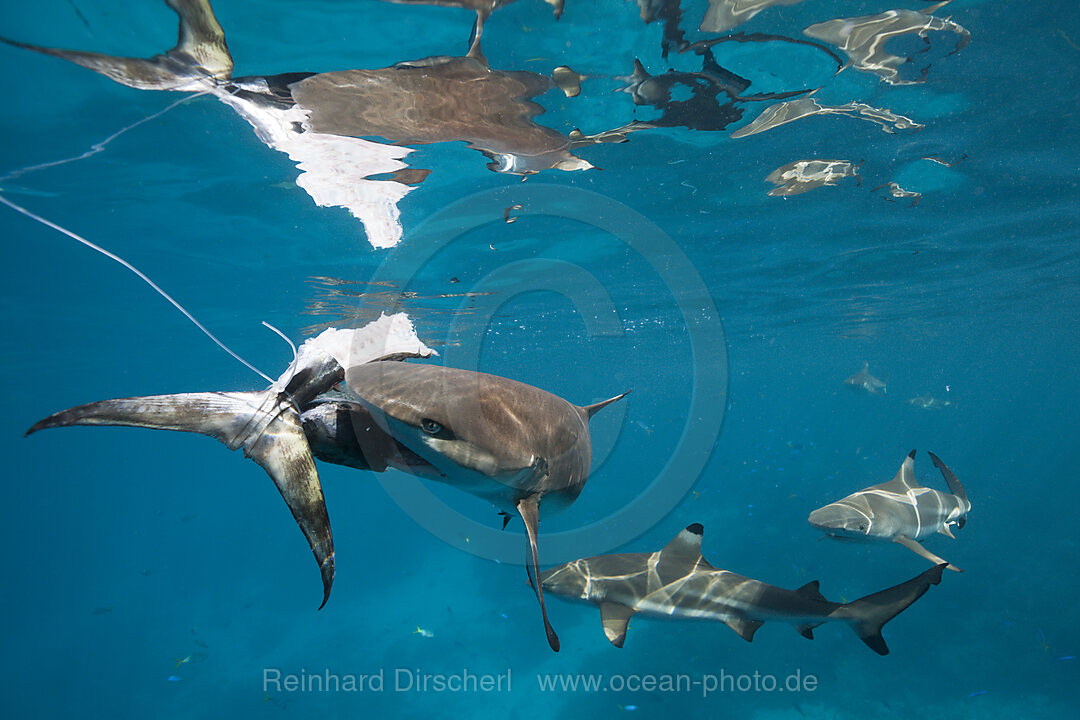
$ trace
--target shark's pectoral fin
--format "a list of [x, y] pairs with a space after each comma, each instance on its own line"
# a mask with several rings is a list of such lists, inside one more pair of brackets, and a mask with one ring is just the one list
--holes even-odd
[[747, 619], [733, 618], [724, 621], [726, 625], [738, 634], [742, 638], [748, 642], [752, 642], [755, 632], [765, 623], [758, 621]]
[[956, 538], [950, 528], [947, 524], [943, 524], [941, 528], [937, 531], [940, 533], [950, 538], [955, 540]]
[[633, 609], [623, 604], [611, 602], [602, 602], [600, 608], [602, 625], [607, 638], [616, 648], [623, 648], [630, 618], [636, 613]]
[[526, 528], [528, 542], [527, 549], [526, 566], [530, 581], [534, 587], [541, 610], [548, 641], [551, 648], [557, 653], [560, 648], [560, 641], [549, 621], [547, 616], [542, 587], [539, 581], [539, 567], [537, 543], [538, 529], [538, 499], [535, 495], [523, 499], [517, 502], [516, 506]]
[[920, 543], [913, 539], [902, 536], [897, 536], [893, 541], [899, 544], [935, 564], [936, 565], [946, 564], [948, 569], [955, 572], [963, 572], [963, 570], [934, 554], [928, 550]]

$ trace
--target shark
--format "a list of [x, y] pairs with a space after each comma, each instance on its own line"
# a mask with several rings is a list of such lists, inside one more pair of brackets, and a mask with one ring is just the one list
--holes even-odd
[[[383, 317], [360, 330], [329, 329], [302, 344], [288, 370], [266, 390], [250, 392], [205, 392], [111, 399], [70, 408], [38, 421], [27, 432], [27, 436], [43, 429], [82, 425], [127, 426], [199, 433], [215, 438], [233, 450], [240, 449], [269, 474], [307, 540], [321, 571], [324, 606], [329, 598], [335, 571], [335, 549], [326, 503], [314, 459], [373, 472], [394, 469], [451, 485], [496, 504], [504, 513], [520, 515], [526, 528], [527, 573], [531, 579], [539, 573], [538, 520], [570, 505], [583, 490], [591, 465], [590, 417], [627, 393], [591, 405], [577, 406], [545, 390], [495, 375], [436, 365], [406, 362], [434, 354], [417, 337], [405, 314]], [[534, 584], [549, 645], [558, 652], [560, 640], [549, 622], [541, 586]]]
[[891, 481], [864, 489], [813, 511], [808, 518], [810, 524], [832, 538], [865, 542], [895, 542], [936, 564], [945, 564], [950, 571], [963, 571], [927, 550], [920, 541], [934, 534], [942, 534], [955, 539], [953, 531], [964, 527], [971, 504], [957, 476], [933, 453], [929, 453], [934, 464], [941, 472], [951, 492], [945, 493], [920, 485], [914, 476], [913, 470], [916, 451], [912, 450], [904, 460], [899, 471]]
[[845, 379], [845, 383], [864, 390], [872, 394], [885, 394], [887, 389], [886, 382], [870, 374], [868, 362], [864, 362], [863, 368], [857, 373]]
[[535, 121], [544, 108], [533, 100], [556, 85], [551, 77], [526, 71], [502, 71], [490, 66], [479, 46], [479, 29], [490, 12], [507, 3], [501, 0], [426, 0], [422, 3], [470, 8], [478, 12], [478, 30], [468, 53], [462, 57], [427, 57], [375, 69], [357, 69], [319, 73], [299, 71], [268, 75], [234, 76], [234, 60], [209, 0], [164, 0], [179, 18], [179, 35], [175, 47], [146, 59], [34, 45], [0, 37], [0, 42], [74, 63], [130, 88], [208, 94], [228, 106], [250, 124], [260, 141], [296, 162], [300, 173], [295, 183], [320, 207], [344, 207], [363, 224], [370, 243], [378, 249], [399, 244], [403, 233], [398, 204], [425, 176], [405, 163], [414, 144], [463, 141], [489, 159], [487, 167], [494, 172], [525, 175], [551, 169], [570, 172], [594, 167], [572, 151], [601, 141], [582, 134], [573, 139]]
[[541, 583], [550, 593], [599, 606], [605, 635], [616, 648], [624, 645], [630, 619], [636, 615], [658, 618], [707, 620], [725, 623], [745, 640], [752, 641], [757, 630], [767, 621], [790, 622], [802, 636], [813, 640], [813, 629], [826, 622], [843, 622], [849, 625], [866, 645], [882, 656], [890, 652], [881, 633], [882, 627], [922, 596], [931, 586], [939, 583], [945, 565], [936, 566], [905, 582], [851, 602], [831, 602], [821, 594], [817, 580], [792, 591], [712, 566], [702, 555], [703, 526], [697, 523], [688, 526], [662, 549], [652, 553], [607, 554], [575, 560], [541, 573]]
[[916, 407], [929, 410], [937, 410], [951, 407], [955, 404], [950, 400], [938, 398], [928, 393], [923, 394], [909, 399], [907, 402]]

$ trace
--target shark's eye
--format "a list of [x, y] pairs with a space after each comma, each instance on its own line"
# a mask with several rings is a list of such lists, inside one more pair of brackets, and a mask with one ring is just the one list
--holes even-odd
[[442, 431], [443, 427], [441, 424], [436, 421], [429, 419], [423, 419], [421, 423], [421, 427], [424, 432], [433, 435], [435, 435]]

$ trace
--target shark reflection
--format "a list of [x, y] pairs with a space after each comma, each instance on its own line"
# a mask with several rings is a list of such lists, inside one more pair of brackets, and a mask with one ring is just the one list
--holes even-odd
[[835, 114], [869, 121], [880, 125], [883, 131], [891, 134], [896, 130], [918, 130], [924, 126], [904, 116], [893, 113], [889, 110], [872, 107], [864, 103], [852, 102], [836, 106], [823, 105], [813, 98], [804, 97], [775, 104], [767, 107], [755, 120], [730, 134], [732, 138], [741, 138], [760, 133], [809, 116], [821, 114]]
[[813, 88], [771, 93], [745, 94], [751, 85], [750, 81], [722, 67], [715, 58], [712, 47], [721, 42], [768, 42], [777, 41], [807, 44], [779, 36], [763, 35], [746, 36], [741, 34], [715, 40], [698, 42], [689, 47], [702, 58], [702, 69], [696, 72], [670, 70], [660, 75], [650, 75], [639, 60], [635, 59], [633, 74], [627, 78], [629, 84], [622, 91], [631, 95], [636, 106], [650, 106], [660, 111], [659, 117], [646, 121], [636, 121], [627, 127], [634, 129], [666, 127], [685, 127], [692, 130], [709, 131], [722, 130], [743, 117], [744, 110], [741, 104], [749, 102], [784, 99], [812, 92]]
[[909, 207], [913, 207], [917, 206], [922, 196], [921, 192], [906, 190], [894, 181], [890, 181], [874, 189], [872, 192], [879, 193], [885, 199], [891, 202], [899, 200], [911, 200]]
[[844, 178], [858, 176], [858, 166], [846, 161], [836, 160], [810, 159], [792, 162], [778, 168], [767, 175], [766, 180], [778, 186], [769, 191], [768, 196], [787, 196], [801, 194], [819, 187], [836, 185], [838, 181]]
[[[298, 72], [269, 76], [233, 77], [233, 60], [209, 0], [164, 0], [180, 17], [180, 38], [174, 49], [146, 60], [35, 46], [4, 39], [10, 44], [68, 60], [132, 88], [207, 93], [220, 99], [248, 121], [261, 141], [295, 160], [301, 173], [296, 181], [320, 207], [343, 207], [361, 222], [373, 247], [397, 245], [403, 233], [397, 204], [427, 172], [406, 166], [405, 159], [412, 149], [400, 145], [463, 141], [488, 157], [491, 171], [527, 175], [544, 169], [581, 170], [593, 167], [570, 152], [571, 148], [596, 142], [590, 135], [573, 140], [533, 121], [544, 109], [531, 100], [554, 87], [553, 79], [530, 72], [504, 72], [490, 68], [476, 42], [466, 57], [433, 57], [373, 70], [353, 70], [318, 74]], [[428, 2], [471, 8], [484, 17], [504, 2], [462, 2]]]
[[543, 169], [584, 170], [593, 166], [568, 152], [572, 141], [560, 133], [536, 123], [533, 118], [543, 112], [541, 105], [528, 101], [554, 87], [554, 82], [546, 76], [524, 71], [505, 72], [491, 69], [481, 57], [439, 57], [401, 63], [378, 70], [351, 70], [323, 73], [302, 79], [290, 87], [295, 102], [309, 110], [308, 126], [312, 131], [338, 136], [378, 136], [396, 144], [410, 145], [462, 140], [492, 160], [487, 167], [500, 173], [531, 174]]
[[790, 6], [799, 3], [803, 0], [709, 0], [708, 8], [699, 29], [704, 32], [721, 33], [749, 20], [763, 10], [776, 5]]
[[[925, 53], [930, 49], [929, 32], [951, 32], [958, 36], [956, 45], [946, 56], [958, 52], [970, 42], [970, 32], [952, 20], [935, 17], [930, 14], [952, 1], [946, 0], [921, 11], [900, 9], [887, 11], [876, 15], [836, 19], [810, 26], [803, 31], [807, 36], [834, 44], [846, 53], [856, 69], [878, 75], [883, 81], [893, 85], [919, 84], [925, 81], [930, 67], [929, 62], [919, 69], [917, 77], [903, 77], [900, 70], [914, 61], [914, 55]], [[914, 35], [923, 40], [924, 48], [911, 56], [894, 55], [885, 49], [886, 44], [904, 35]]]

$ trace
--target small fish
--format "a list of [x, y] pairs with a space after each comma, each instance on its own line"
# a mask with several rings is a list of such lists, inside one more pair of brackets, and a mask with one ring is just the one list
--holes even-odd
[[170, 675], [167, 679], [167, 681], [172, 682], [178, 682], [182, 680], [182, 678], [176, 675]]
[[99, 616], [111, 613], [114, 609], [111, 607], [106, 608], [104, 607], [100, 607], [93, 609], [92, 615]]
[[1064, 661], [1075, 660], [1077, 656], [1073, 655], [1067, 655], [1063, 656], [1053, 658], [1058, 661]]
[[981, 691], [976, 691], [971, 693], [966, 697], [971, 698], [987, 694], [988, 691], [984, 690], [979, 690]]
[[174, 658], [175, 663], [173, 668], [174, 670], [178, 668], [182, 665], [191, 662], [191, 657], [190, 655], [183, 658]]
[[431, 630], [424, 629], [419, 626], [418, 625], [413, 633], [419, 635], [424, 638], [434, 638], [434, 634]]

